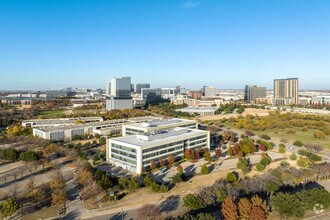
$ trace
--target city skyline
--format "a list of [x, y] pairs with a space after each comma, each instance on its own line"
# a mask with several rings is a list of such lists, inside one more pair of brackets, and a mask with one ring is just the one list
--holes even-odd
[[25, 90], [70, 87], [105, 88], [105, 82], [116, 76], [131, 76], [134, 83], [150, 83], [153, 88], [181, 86], [188, 88], [201, 88], [204, 84], [223, 89], [244, 89], [245, 84], [255, 84], [272, 89], [273, 79], [293, 77], [300, 78], [300, 89], [329, 89], [330, 73], [330, 64], [327, 59], [330, 54], [330, 45], [327, 40], [330, 36], [330, 28], [328, 23], [330, 3], [325, 1], [255, 1], [253, 5], [248, 1], [125, 1], [56, 1], [11, 0], [13, 1], [0, 1], [0, 25], [2, 32], [0, 60], [1, 77], [0, 90]]

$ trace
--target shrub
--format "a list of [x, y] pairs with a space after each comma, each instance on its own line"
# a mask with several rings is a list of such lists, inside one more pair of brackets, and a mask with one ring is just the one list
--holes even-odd
[[301, 142], [302, 141], [297, 140], [294, 142], [293, 141], [293, 145], [296, 146], [301, 147], [305, 145]]
[[279, 147], [279, 153], [283, 153], [282, 154], [286, 152], [286, 148], [284, 144], [280, 144]]
[[244, 134], [241, 134], [240, 136], [242, 139], [246, 137]]
[[179, 173], [175, 174], [172, 178], [172, 182], [173, 184], [177, 184], [183, 181], [182, 176], [182, 174]]
[[285, 161], [287, 160], [282, 160], [284, 161], [281, 161], [281, 166], [285, 167], [289, 167], [290, 166], [289, 162]]
[[256, 166], [257, 171], [261, 172], [262, 171], [265, 169], [265, 165], [261, 164], [263, 163], [258, 163]]
[[316, 138], [323, 139], [327, 136], [326, 135], [323, 131], [319, 130], [318, 130], [314, 132], [314, 137]]
[[271, 160], [270, 158], [266, 157], [265, 157], [261, 159], [260, 162], [262, 164], [265, 166], [270, 164]]
[[317, 155], [313, 153], [312, 152], [308, 158], [313, 161], [321, 161], [322, 159], [322, 157]]
[[307, 161], [303, 159], [299, 159], [298, 161], [297, 159], [297, 165], [301, 167], [307, 167], [308, 165]]
[[296, 134], [296, 131], [295, 130], [290, 128], [291, 129], [287, 129], [286, 134]]
[[262, 134], [261, 137], [261, 138], [265, 140], [269, 140], [272, 138], [270, 136], [266, 134]]
[[282, 138], [281, 137], [280, 142], [284, 143], [288, 143], [288, 139]]
[[201, 174], [206, 175], [204, 174], [209, 174], [209, 170], [207, 166], [205, 165], [207, 164], [204, 164], [201, 169]]
[[297, 155], [294, 153], [292, 153], [289, 158], [291, 159], [289, 160], [297, 160]]
[[247, 136], [251, 136], [250, 137], [255, 135], [253, 132], [249, 131], [245, 131], [245, 135]]

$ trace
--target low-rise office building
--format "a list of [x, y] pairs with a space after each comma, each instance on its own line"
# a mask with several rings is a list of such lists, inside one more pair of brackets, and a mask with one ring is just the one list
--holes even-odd
[[218, 108], [219, 107], [188, 107], [184, 108], [175, 110], [177, 111], [186, 112], [190, 114], [191, 115], [192, 115], [196, 114], [201, 116], [206, 115], [215, 115], [215, 113]]
[[167, 119], [155, 120], [147, 122], [141, 123], [131, 124], [127, 124], [122, 126], [122, 134], [123, 136], [127, 135], [142, 134], [153, 133], [161, 131], [163, 131], [171, 129], [178, 127], [188, 128], [192, 129], [196, 129], [199, 127], [198, 126], [197, 122], [193, 120], [179, 119], [173, 118], [175, 119]]
[[106, 158], [108, 162], [134, 173], [140, 174], [142, 170], [142, 167], [149, 167], [152, 160], [158, 164], [160, 159], [166, 161], [171, 154], [176, 159], [183, 158], [185, 149], [197, 149], [210, 148], [210, 141], [209, 132], [200, 130], [183, 128], [175, 128], [175, 129], [164, 132], [151, 135], [132, 135], [109, 139], [107, 143], [106, 152]]
[[25, 127], [30, 127], [34, 128], [39, 127], [51, 127], [66, 126], [75, 125], [79, 123], [84, 123], [99, 122], [103, 121], [103, 118], [101, 117], [79, 117], [75, 118], [66, 118], [46, 119], [39, 119], [23, 120], [22, 122], [22, 126]]
[[122, 129], [122, 124], [138, 123], [147, 122], [155, 119], [155, 117], [137, 117], [135, 118], [110, 120], [99, 122], [88, 123], [84, 124], [80, 124], [65, 126], [61, 126], [53, 127], [55, 126], [42, 127], [38, 127], [33, 129], [33, 135], [37, 137], [45, 139], [56, 142], [64, 142], [73, 140], [77, 136], [81, 136], [85, 134], [96, 134], [105, 135], [120, 134]]

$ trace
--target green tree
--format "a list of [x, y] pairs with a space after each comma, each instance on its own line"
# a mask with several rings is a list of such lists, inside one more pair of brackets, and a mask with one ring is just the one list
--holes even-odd
[[222, 203], [227, 196], [227, 193], [225, 189], [221, 188], [220, 188], [218, 192], [216, 193], [217, 201], [221, 203], [221, 201]]
[[232, 172], [231, 173], [227, 173], [226, 180], [227, 182], [232, 183], [236, 182], [238, 179], [238, 177], [236, 173]]
[[210, 153], [207, 148], [206, 150], [205, 148], [204, 153], [204, 158], [209, 164], [212, 160], [212, 158]]
[[135, 191], [140, 188], [140, 186], [136, 177], [132, 176], [129, 182], [129, 185], [128, 186], [130, 191], [134, 192]]
[[257, 171], [261, 172], [262, 171], [265, 169], [265, 165], [264, 165], [260, 163], [259, 162], [256, 166]]
[[183, 205], [188, 208], [194, 210], [198, 210], [206, 207], [206, 205], [203, 200], [199, 197], [193, 194], [190, 194], [186, 195], [183, 199]]
[[299, 159], [298, 161], [297, 159], [297, 165], [301, 167], [305, 167], [303, 168], [308, 167], [308, 165], [307, 161], [303, 159]]
[[31, 150], [29, 150], [25, 152], [20, 154], [19, 159], [19, 160], [27, 162], [31, 162], [36, 161], [40, 159], [39, 155], [35, 152]]
[[7, 216], [11, 217], [12, 215], [13, 214], [18, 210], [19, 206], [17, 202], [12, 198], [9, 198], [7, 199], [1, 203], [1, 212], [3, 217], [9, 217]]
[[286, 193], [279, 192], [271, 198], [271, 202], [270, 202], [272, 206], [279, 214], [282, 218], [285, 218], [296, 217], [300, 218], [304, 216], [304, 210], [303, 205], [296, 196]]
[[209, 174], [209, 170], [207, 166], [205, 165], [207, 164], [203, 164], [202, 168], [201, 169], [201, 174], [206, 175], [204, 174]]
[[172, 178], [172, 182], [173, 184], [177, 184], [183, 181], [182, 176], [180, 173], [176, 173]]

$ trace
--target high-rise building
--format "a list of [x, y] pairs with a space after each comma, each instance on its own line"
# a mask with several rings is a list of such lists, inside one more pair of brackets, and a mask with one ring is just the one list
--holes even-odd
[[160, 88], [156, 89], [146, 88], [142, 88], [141, 91], [141, 97], [144, 101], [145, 99], [145, 104], [147, 105], [151, 104], [152, 105], [156, 105], [160, 103], [163, 99], [162, 98], [162, 90]]
[[136, 88], [135, 92], [137, 93], [141, 93], [141, 89], [144, 88], [150, 88], [150, 84], [142, 83], [138, 83], [140, 84], [136, 84]]
[[276, 103], [280, 105], [285, 99], [290, 99], [292, 100], [292, 104], [299, 104], [299, 92], [298, 94], [299, 88], [299, 83], [298, 78], [288, 78], [286, 79], [275, 79], [274, 82], [274, 98], [280, 102], [278, 102]]
[[205, 97], [209, 97], [216, 96], [216, 88], [207, 86], [204, 86], [203, 89], [202, 88]]
[[261, 87], [254, 85], [246, 85], [245, 88], [245, 93], [244, 100], [247, 102], [255, 102], [257, 98], [266, 98], [266, 87]]
[[107, 88], [107, 93], [109, 92], [108, 96], [109, 96], [106, 101], [106, 106], [107, 110], [122, 109], [132, 109], [131, 85], [131, 78], [129, 77], [115, 77], [115, 78], [111, 80], [110, 85], [108, 83]]

